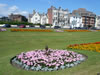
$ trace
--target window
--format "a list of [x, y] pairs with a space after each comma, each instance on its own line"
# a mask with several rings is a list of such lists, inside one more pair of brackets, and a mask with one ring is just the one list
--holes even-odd
[[54, 13], [54, 15], [57, 15], [57, 13]]
[[37, 20], [37, 16], [35, 19]]
[[57, 15], [57, 13], [54, 14]]
[[56, 19], [57, 21], [57, 16]]

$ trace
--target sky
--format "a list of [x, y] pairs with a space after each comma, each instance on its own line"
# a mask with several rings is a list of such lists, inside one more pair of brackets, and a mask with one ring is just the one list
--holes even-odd
[[37, 12], [44, 13], [42, 12], [47, 13], [47, 9], [51, 7], [52, 6], [57, 7], [55, 8], [62, 7], [64, 9], [69, 9], [70, 12], [72, 12], [72, 11], [77, 9], [80, 8], [85, 8], [89, 11], [91, 11], [98, 15], [100, 15], [100, 0], [0, 0], [0, 17], [3, 16], [7, 16], [12, 13], [19, 14], [21, 14], [25, 16], [28, 16], [29, 12], [30, 14], [34, 11], [32, 10], [36, 10]]

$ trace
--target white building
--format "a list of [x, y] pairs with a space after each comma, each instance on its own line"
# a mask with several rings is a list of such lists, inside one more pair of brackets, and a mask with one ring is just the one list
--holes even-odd
[[47, 15], [43, 13], [42, 15], [41, 13], [41, 23], [39, 24], [45, 25], [43, 24], [48, 24], [48, 19]]
[[35, 24], [43, 24], [41, 25], [45, 24], [48, 24], [48, 19], [47, 15], [43, 13], [44, 14], [41, 14], [37, 12], [33, 11], [33, 14], [29, 14], [28, 22]]
[[100, 16], [97, 16], [96, 19], [95, 27], [98, 29], [100, 29]]
[[70, 14], [70, 28], [74, 28], [72, 29], [78, 28], [82, 28], [83, 27], [82, 18], [80, 15], [76, 14]]
[[50, 6], [52, 7], [48, 9], [48, 14], [49, 24], [50, 24], [54, 25], [51, 27], [60, 26], [62, 28], [69, 28], [69, 26], [68, 19], [69, 21], [68, 13], [69, 15], [68, 9], [65, 10], [60, 7], [58, 9], [52, 6]]

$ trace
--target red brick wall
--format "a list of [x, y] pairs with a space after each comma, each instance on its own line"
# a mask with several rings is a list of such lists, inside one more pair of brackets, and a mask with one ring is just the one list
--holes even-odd
[[52, 24], [52, 9], [50, 7], [48, 10], [48, 18], [49, 24]]

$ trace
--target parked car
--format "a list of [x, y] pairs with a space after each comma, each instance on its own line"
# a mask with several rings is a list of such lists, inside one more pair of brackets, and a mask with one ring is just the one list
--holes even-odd
[[54, 29], [58, 29], [62, 27], [59, 26], [55, 26]]
[[36, 27], [33, 25], [28, 25], [31, 27]]
[[15, 25], [11, 25], [12, 28], [17, 28], [19, 26]]
[[20, 25], [19, 28], [26, 28], [26, 26], [24, 25]]
[[92, 27], [89, 29], [93, 30], [97, 30], [97, 28], [96, 27]]
[[10, 28], [12, 26], [10, 24], [6, 24], [2, 27], [6, 28]]
[[40, 29], [41, 28], [43, 29], [47, 27], [44, 25], [40, 25]]
[[88, 29], [88, 27], [84, 27], [81, 29]]
[[80, 27], [75, 27], [75, 29], [83, 29]]

